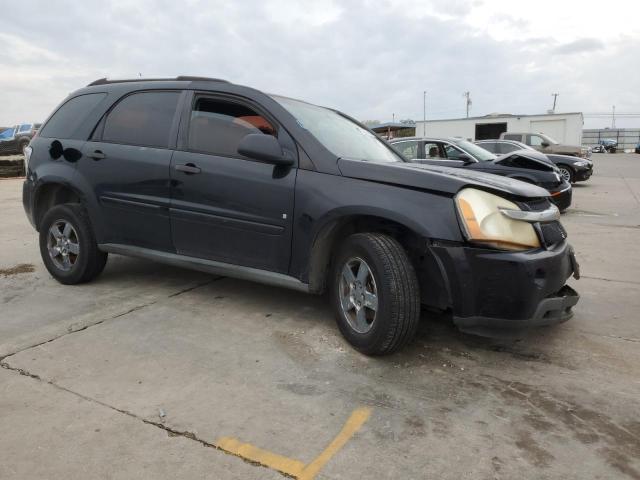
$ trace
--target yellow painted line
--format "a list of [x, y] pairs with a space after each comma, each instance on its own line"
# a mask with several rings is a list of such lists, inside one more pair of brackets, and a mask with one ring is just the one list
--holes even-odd
[[302, 472], [298, 477], [299, 480], [310, 480], [314, 478], [324, 466], [347, 442], [362, 426], [369, 418], [371, 414], [371, 408], [365, 407], [361, 407], [354, 411], [340, 432], [319, 456], [304, 468]]
[[302, 472], [305, 467], [304, 463], [299, 461], [282, 456], [273, 453], [259, 448], [247, 443], [242, 443], [234, 438], [224, 437], [218, 440], [215, 445], [222, 450], [245, 459], [294, 477], [298, 477]]
[[301, 480], [312, 480], [319, 472], [362, 426], [369, 419], [372, 409], [367, 407], [360, 407], [353, 412], [339, 433], [320, 455], [307, 465], [302, 462], [270, 452], [230, 437], [221, 437], [214, 445], [221, 450], [249, 461], [278, 471]]

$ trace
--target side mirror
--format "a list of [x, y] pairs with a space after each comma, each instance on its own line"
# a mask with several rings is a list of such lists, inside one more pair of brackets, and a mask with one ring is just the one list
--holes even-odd
[[238, 153], [249, 158], [280, 166], [291, 166], [295, 161], [291, 158], [286, 157], [278, 141], [274, 136], [260, 133], [247, 134], [240, 142], [237, 149]]
[[469, 155], [465, 154], [460, 154], [456, 160], [461, 161], [465, 164], [463, 165], [468, 165], [472, 163], [474, 163], [474, 161]]
[[544, 148], [548, 147], [551, 145], [547, 142], [542, 142], [541, 145]]

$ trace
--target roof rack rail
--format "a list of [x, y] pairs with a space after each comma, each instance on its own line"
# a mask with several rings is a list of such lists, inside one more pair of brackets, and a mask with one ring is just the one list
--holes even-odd
[[147, 78], [125, 79], [118, 79], [110, 80], [106, 78], [101, 78], [94, 81], [88, 84], [87, 86], [103, 85], [107, 84], [122, 83], [136, 82], [159, 81], [210, 81], [214, 82], [231, 83], [226, 80], [222, 79], [206, 77], [194, 76], [178, 76], [174, 78]]

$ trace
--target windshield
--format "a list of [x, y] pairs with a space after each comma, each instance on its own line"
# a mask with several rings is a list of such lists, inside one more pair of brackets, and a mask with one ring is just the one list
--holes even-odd
[[332, 110], [288, 98], [272, 96], [278, 102], [295, 117], [301, 127], [307, 130], [330, 151], [337, 156], [343, 158], [355, 159], [379, 163], [402, 162], [401, 158], [388, 147], [373, 133]]
[[541, 135], [545, 140], [551, 144], [558, 144], [560, 143], [551, 137], [545, 134], [546, 135]]
[[497, 158], [495, 155], [481, 147], [470, 142], [465, 140], [455, 142], [457, 146], [458, 146], [473, 156], [477, 160], [482, 161], [486, 161], [493, 160]]
[[9, 128], [1, 132], [0, 133], [0, 139], [8, 139], [13, 137], [14, 135], [14, 128]]

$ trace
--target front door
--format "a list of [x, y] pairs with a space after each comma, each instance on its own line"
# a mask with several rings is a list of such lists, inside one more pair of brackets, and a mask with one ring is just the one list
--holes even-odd
[[171, 231], [176, 250], [180, 254], [283, 273], [287, 273], [290, 255], [296, 167], [285, 168], [249, 159], [237, 153], [238, 144], [243, 137], [251, 133], [274, 135], [288, 154], [296, 157], [294, 140], [257, 106], [233, 97], [195, 93], [189, 104], [191, 109], [183, 113], [178, 151], [174, 154], [171, 164], [172, 188], [171, 219]]
[[83, 156], [78, 163], [78, 171], [81, 181], [86, 182], [89, 191], [95, 192], [97, 205], [91, 213], [97, 216], [102, 232], [103, 242], [129, 245], [168, 251], [172, 250], [169, 219], [170, 185], [169, 169], [177, 132], [177, 108], [180, 92], [174, 91], [150, 91], [134, 93], [123, 98], [107, 113], [98, 126], [91, 140], [84, 145]]

